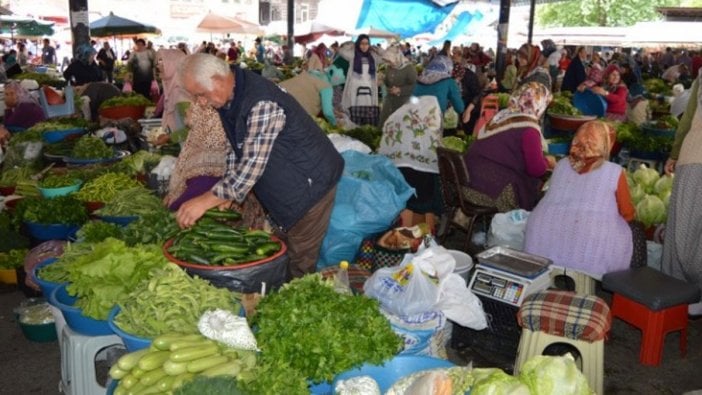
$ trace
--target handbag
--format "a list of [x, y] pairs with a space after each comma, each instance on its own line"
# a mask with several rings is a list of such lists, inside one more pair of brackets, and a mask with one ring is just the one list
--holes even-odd
[[378, 126], [379, 122], [379, 118], [380, 110], [379, 106], [351, 106], [349, 109], [351, 119], [355, 124], [360, 125], [367, 125]]

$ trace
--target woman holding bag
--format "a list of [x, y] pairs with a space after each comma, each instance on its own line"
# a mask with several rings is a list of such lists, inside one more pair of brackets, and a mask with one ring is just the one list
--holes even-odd
[[341, 103], [343, 108], [349, 112], [352, 121], [359, 125], [369, 124], [378, 125], [379, 119], [377, 69], [382, 62], [382, 53], [379, 48], [371, 46], [369, 35], [360, 34], [354, 45], [344, 44], [339, 51], [340, 56], [344, 57], [350, 63]]

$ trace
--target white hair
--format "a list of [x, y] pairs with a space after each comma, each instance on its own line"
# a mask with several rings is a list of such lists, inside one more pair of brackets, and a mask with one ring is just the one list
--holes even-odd
[[182, 62], [180, 66], [179, 75], [182, 82], [184, 77], [189, 78], [205, 90], [210, 91], [214, 90], [214, 83], [212, 78], [216, 76], [223, 77], [230, 73], [229, 65], [223, 60], [210, 54], [200, 53], [196, 53], [187, 56]]

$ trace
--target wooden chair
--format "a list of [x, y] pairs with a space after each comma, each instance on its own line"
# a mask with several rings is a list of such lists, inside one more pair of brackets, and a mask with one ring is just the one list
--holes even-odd
[[[451, 228], [456, 228], [466, 233], [466, 238], [464, 244], [464, 251], [472, 252], [472, 243], [473, 227], [476, 220], [480, 218], [488, 218], [497, 213], [497, 208], [476, 205], [468, 201], [463, 195], [463, 191], [469, 184], [469, 176], [462, 153], [442, 147], [437, 147], [437, 155], [442, 194], [445, 208], [440, 220], [438, 233], [440, 242], [443, 243]], [[467, 222], [463, 223], [455, 221], [455, 216], [459, 209], [467, 218]]]

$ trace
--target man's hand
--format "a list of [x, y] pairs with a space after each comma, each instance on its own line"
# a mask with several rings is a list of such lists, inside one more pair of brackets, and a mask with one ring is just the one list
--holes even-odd
[[224, 199], [220, 199], [211, 192], [208, 192], [189, 200], [182, 204], [176, 214], [176, 219], [180, 228], [188, 228], [195, 224], [203, 215], [207, 210], [213, 207], [218, 206], [228, 201]]

